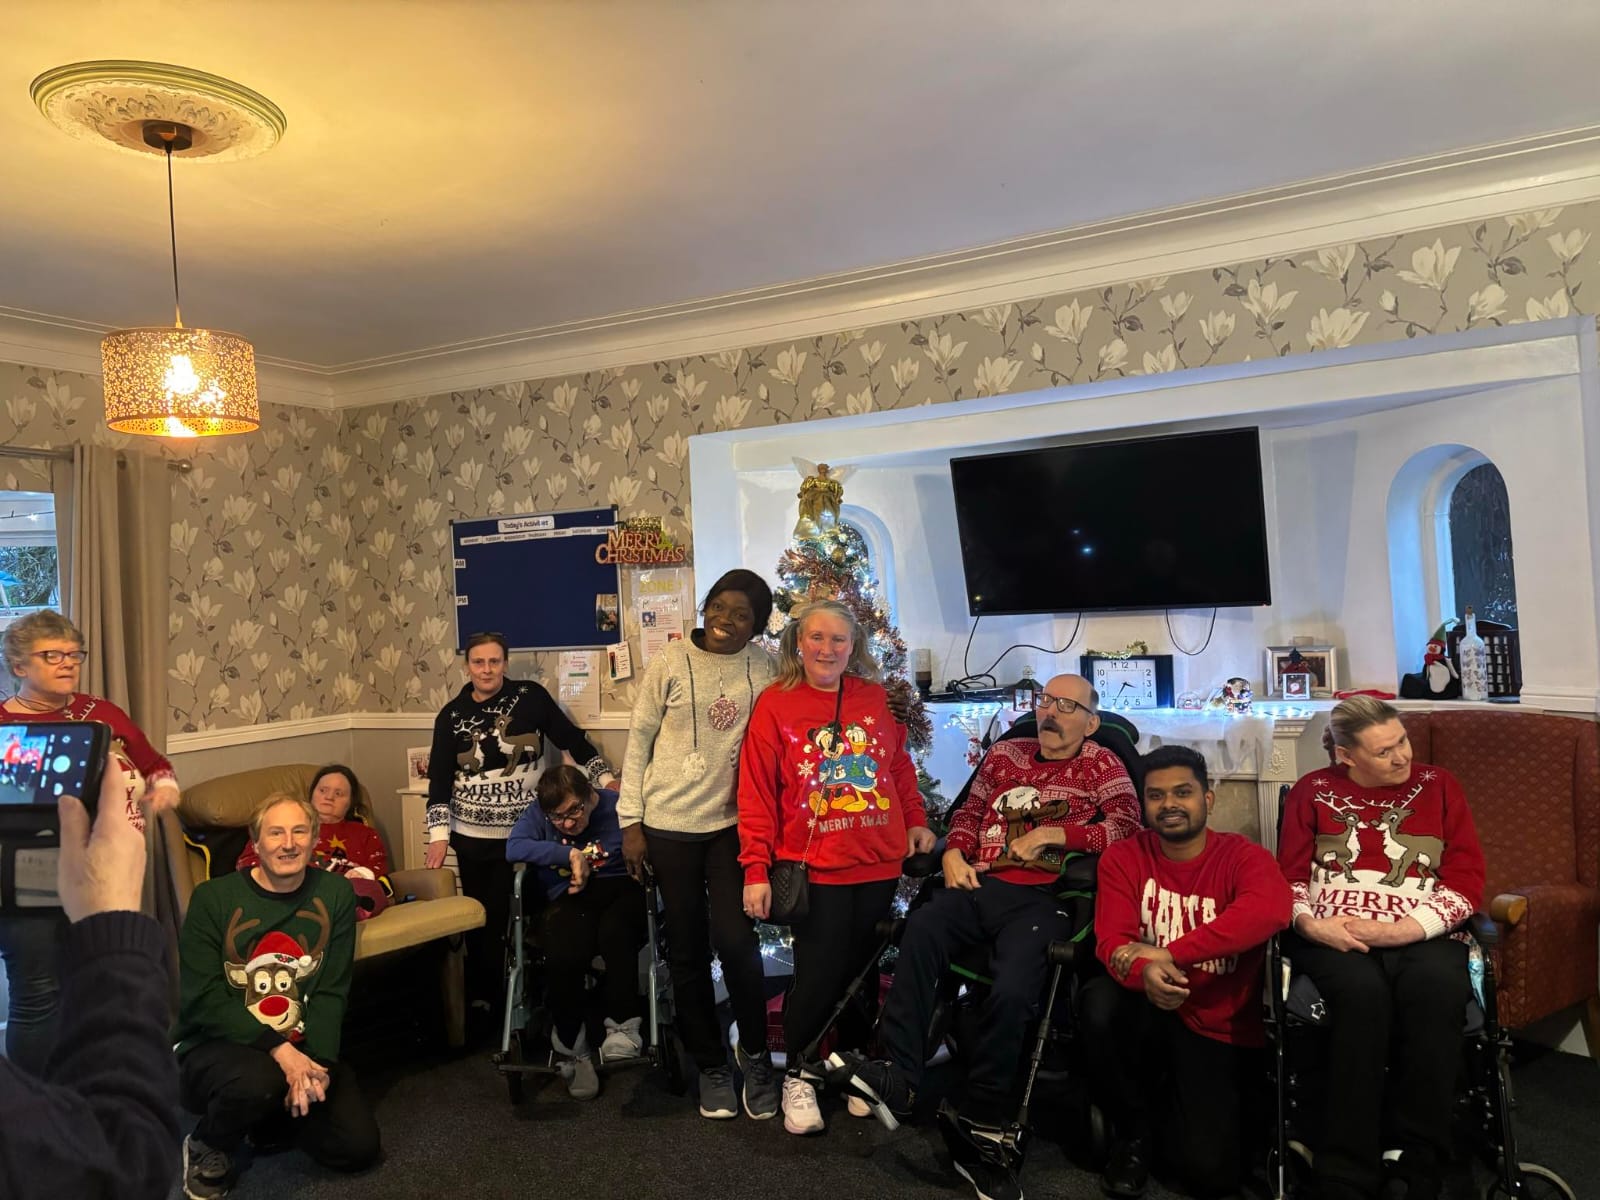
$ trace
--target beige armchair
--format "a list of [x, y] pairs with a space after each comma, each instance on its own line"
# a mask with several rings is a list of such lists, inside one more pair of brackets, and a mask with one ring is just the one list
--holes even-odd
[[[464, 934], [485, 924], [485, 912], [479, 901], [457, 894], [454, 872], [447, 869], [394, 870], [389, 877], [396, 898], [415, 896], [357, 924], [355, 958], [357, 963], [436, 941], [440, 941], [440, 984], [449, 1042], [454, 1047], [465, 1043]], [[164, 835], [180, 919], [186, 915], [192, 890], [207, 878], [233, 870], [233, 863], [208, 865], [206, 849], [183, 835], [186, 829], [246, 828], [257, 801], [276, 790], [306, 796], [317, 764], [293, 764], [255, 769], [221, 777], [186, 788], [177, 814], [163, 813]], [[361, 790], [370, 812], [370, 798]]]

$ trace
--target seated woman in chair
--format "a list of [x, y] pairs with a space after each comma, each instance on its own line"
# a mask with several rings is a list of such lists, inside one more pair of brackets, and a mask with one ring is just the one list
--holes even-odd
[[591, 1099], [599, 1093], [598, 1077], [588, 1047], [585, 981], [597, 953], [608, 965], [601, 994], [606, 1035], [600, 1047], [601, 1061], [637, 1057], [642, 1051], [642, 1008], [636, 965], [648, 935], [644, 888], [628, 875], [617, 814], [617, 792], [592, 788], [585, 772], [565, 764], [542, 773], [536, 786], [536, 803], [530, 804], [511, 832], [507, 845], [508, 861], [533, 864], [550, 902], [542, 914], [540, 938], [547, 966], [547, 998], [553, 1020], [552, 1042], [573, 1099]]
[[1413, 762], [1412, 749], [1396, 709], [1372, 697], [1354, 697], [1334, 707], [1329, 727], [1334, 765], [1302, 777], [1287, 798], [1280, 837], [1278, 862], [1294, 893], [1293, 932], [1284, 936], [1284, 954], [1314, 981], [1327, 1005], [1330, 1060], [1340, 1066], [1329, 1074], [1325, 1095], [1328, 1115], [1315, 1158], [1322, 1200], [1362, 1200], [1379, 1194], [1380, 1158], [1390, 1160], [1410, 1200], [1431, 1200], [1439, 1194], [1441, 1162], [1446, 1152], [1469, 985], [1466, 946], [1449, 935], [1482, 903], [1485, 861], [1461, 786], [1448, 771]]
[[[308, 792], [320, 820], [320, 835], [309, 865], [345, 876], [357, 893], [357, 919], [364, 919], [387, 907], [390, 898], [382, 882], [390, 871], [388, 856], [354, 772], [342, 764], [323, 766], [313, 777]], [[236, 871], [248, 871], [259, 863], [254, 845], [248, 842], [237, 860]]]

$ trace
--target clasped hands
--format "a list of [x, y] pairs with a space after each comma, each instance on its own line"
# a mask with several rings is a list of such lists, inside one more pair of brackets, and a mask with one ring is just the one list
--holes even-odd
[[1319, 918], [1304, 914], [1294, 922], [1295, 932], [1308, 941], [1338, 950], [1366, 954], [1369, 950], [1405, 946], [1424, 939], [1426, 934], [1419, 922], [1408, 916], [1398, 921], [1383, 921], [1367, 917], [1334, 917]]
[[287, 1041], [273, 1048], [271, 1054], [284, 1073], [288, 1086], [285, 1098], [285, 1107], [293, 1116], [306, 1116], [312, 1104], [326, 1099], [330, 1083], [330, 1076], [328, 1070]]
[[1117, 979], [1125, 980], [1133, 964], [1140, 959], [1146, 960], [1142, 973], [1143, 986], [1148, 1000], [1159, 1010], [1172, 1011], [1180, 1007], [1189, 997], [1186, 973], [1176, 965], [1169, 950], [1140, 942], [1132, 942], [1117, 948], [1110, 957], [1110, 970]]

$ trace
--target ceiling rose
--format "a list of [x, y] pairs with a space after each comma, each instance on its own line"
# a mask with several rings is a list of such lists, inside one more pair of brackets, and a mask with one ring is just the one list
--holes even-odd
[[244, 159], [267, 152], [282, 138], [286, 128], [285, 114], [266, 97], [236, 82], [197, 70], [161, 63], [121, 60], [98, 60], [69, 64], [46, 71], [33, 80], [29, 92], [42, 114], [66, 133], [85, 140], [102, 139], [118, 147], [144, 155], [165, 153], [145, 142], [144, 131], [147, 121], [178, 122], [192, 130], [192, 146], [172, 154], [179, 158], [213, 158], [219, 161]]

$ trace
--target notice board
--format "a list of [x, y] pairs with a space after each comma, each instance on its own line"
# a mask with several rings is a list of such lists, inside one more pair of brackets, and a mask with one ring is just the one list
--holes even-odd
[[503, 634], [513, 650], [551, 650], [597, 648], [620, 640], [619, 567], [598, 558], [618, 520], [615, 507], [451, 521], [458, 652], [469, 636], [483, 631]]

